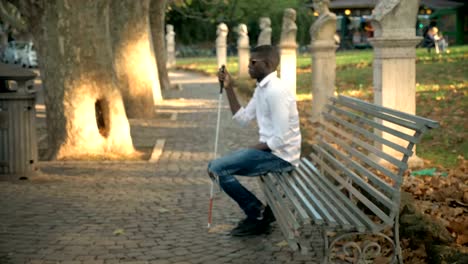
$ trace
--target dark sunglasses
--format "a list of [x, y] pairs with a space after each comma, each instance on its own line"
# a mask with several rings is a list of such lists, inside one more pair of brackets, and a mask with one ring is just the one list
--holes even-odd
[[250, 63], [253, 65], [254, 65], [258, 62], [262, 62], [265, 60], [254, 59], [250, 59]]

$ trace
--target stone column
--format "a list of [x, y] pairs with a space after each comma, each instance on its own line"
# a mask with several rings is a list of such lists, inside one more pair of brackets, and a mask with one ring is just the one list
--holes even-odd
[[296, 17], [296, 13], [294, 9], [286, 8], [284, 12], [282, 29], [279, 48], [280, 48], [280, 56], [281, 60], [280, 65], [280, 76], [283, 81], [289, 86], [288, 88], [296, 95], [296, 53], [297, 46], [296, 41], [297, 27], [295, 23]]
[[[375, 8], [371, 20], [372, 25], [374, 28], [374, 38], [370, 39], [370, 43], [374, 48], [373, 77], [374, 93], [374, 102], [375, 104], [405, 112], [411, 114], [415, 114], [416, 106], [416, 67], [415, 63], [416, 55], [416, 51], [415, 46], [421, 41], [421, 37], [416, 37], [416, 33], [415, 26], [419, 4], [419, 0], [392, 0], [384, 2], [379, 2]], [[415, 155], [409, 161], [410, 167], [418, 167], [423, 165], [423, 161]], [[386, 146], [377, 146], [385, 152], [397, 157], [401, 157], [401, 154]], [[383, 135], [388, 139], [396, 143], [404, 144], [393, 137]], [[403, 132], [408, 131], [401, 127], [394, 127], [399, 131]]]
[[227, 42], [228, 28], [226, 24], [222, 23], [220, 23], [217, 28], [216, 50], [218, 68], [219, 68], [223, 65], [227, 65]]
[[312, 94], [313, 98], [312, 103], [312, 109], [311, 122], [319, 122], [321, 119], [321, 113], [329, 97], [333, 96], [335, 91], [336, 63], [336, 52], [337, 46], [335, 42], [334, 37], [336, 30], [336, 15], [328, 10], [329, 0], [313, 0], [314, 10], [319, 13], [319, 16], [315, 22], [311, 25], [310, 29], [311, 43], [310, 48], [312, 56]]
[[238, 52], [239, 78], [245, 78], [249, 76], [248, 73], [248, 69], [250, 53], [249, 39], [248, 34], [247, 26], [244, 24], [239, 24], [239, 25], [237, 30], [239, 38], [238, 36], [237, 46]]
[[166, 66], [167, 68], [171, 68], [175, 66], [176, 62], [175, 53], [175, 33], [173, 29], [173, 25], [167, 24], [166, 27], [166, 53], [167, 59]]
[[271, 25], [271, 21], [269, 17], [262, 17], [259, 19], [259, 23], [261, 31], [258, 37], [257, 44], [257, 46], [266, 45], [271, 45], [271, 36], [272, 30]]

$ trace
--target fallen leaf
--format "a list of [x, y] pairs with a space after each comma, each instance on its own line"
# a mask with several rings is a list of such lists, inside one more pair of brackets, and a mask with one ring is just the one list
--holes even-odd
[[281, 247], [283, 247], [288, 246], [288, 242], [284, 240], [281, 241], [276, 244], [276, 246]]
[[459, 234], [456, 240], [457, 243], [461, 245], [467, 244], [468, 242], [468, 234], [461, 234], [460, 236]]
[[450, 231], [456, 232], [458, 234], [468, 235], [468, 223], [464, 222], [460, 222], [452, 221], [448, 224], [447, 229]]
[[164, 213], [171, 211], [165, 208], [162, 208], [162, 207], [158, 209], [158, 212], [163, 213]]
[[112, 233], [117, 236], [119, 235], [123, 235], [125, 233], [124, 230], [125, 229], [117, 229]]

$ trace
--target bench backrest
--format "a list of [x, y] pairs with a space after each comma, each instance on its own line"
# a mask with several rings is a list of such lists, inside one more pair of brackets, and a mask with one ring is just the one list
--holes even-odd
[[323, 118], [318, 129], [317, 141], [310, 156], [311, 160], [320, 171], [323, 177], [329, 177], [354, 202], [358, 202], [360, 210], [376, 217], [370, 217], [379, 225], [385, 226], [392, 225], [399, 209], [400, 199], [400, 187], [403, 181], [402, 177], [407, 168], [408, 159], [413, 153], [414, 145], [419, 142], [423, 133], [429, 129], [439, 127], [437, 122], [391, 109], [374, 105], [354, 98], [343, 96], [331, 97], [323, 113]]

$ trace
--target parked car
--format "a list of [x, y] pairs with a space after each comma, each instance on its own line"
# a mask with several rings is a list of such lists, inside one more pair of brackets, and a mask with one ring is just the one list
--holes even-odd
[[18, 51], [16, 47], [16, 42], [14, 41], [10, 41], [4, 51], [3, 58], [3, 62], [11, 64], [15, 64], [19, 62], [19, 58]]
[[35, 67], [37, 67], [37, 53], [32, 42], [28, 42], [22, 49], [18, 47], [20, 60], [20, 64], [24, 67], [30, 68]]
[[12, 41], [8, 43], [7, 47], [4, 52], [3, 61], [6, 63], [15, 64], [19, 64], [25, 67], [37, 67], [37, 54], [34, 48], [34, 44], [31, 42], [16, 41]]

